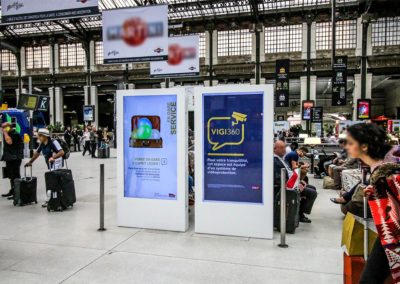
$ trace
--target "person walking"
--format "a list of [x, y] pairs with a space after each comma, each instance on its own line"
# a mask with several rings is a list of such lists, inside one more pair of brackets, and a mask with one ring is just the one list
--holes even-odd
[[66, 127], [64, 134], [64, 139], [66, 142], [69, 148], [70, 147], [71, 147], [72, 134], [71, 133], [71, 129], [68, 125], [68, 127]]
[[97, 158], [96, 155], [97, 142], [98, 140], [97, 131], [95, 126], [93, 126], [90, 132], [90, 137], [91, 153], [91, 157], [93, 158]]
[[80, 146], [81, 142], [80, 143], [81, 137], [79, 134], [79, 132], [77, 128], [74, 128], [71, 133], [72, 137], [73, 137], [73, 141], [74, 147], [75, 152], [80, 152], [81, 150]]
[[388, 143], [386, 134], [383, 128], [375, 124], [371, 123], [369, 124], [357, 124], [349, 127], [347, 135], [347, 142], [346, 147], [348, 155], [361, 161], [370, 167], [371, 173], [369, 184], [364, 190], [364, 194], [367, 196], [369, 205], [378, 233], [378, 237], [369, 256], [364, 270], [359, 283], [363, 284], [384, 283], [391, 274], [395, 284], [400, 282], [400, 185], [400, 152], [397, 147], [393, 148]]
[[2, 197], [6, 197], [9, 199], [13, 199], [15, 186], [14, 185], [14, 180], [21, 177], [20, 173], [20, 169], [23, 157], [23, 141], [21, 136], [17, 133], [13, 124], [9, 123], [3, 123], [2, 125], [3, 139], [4, 143], [3, 148], [3, 159], [6, 163], [6, 174], [10, 181], [10, 185], [11, 187], [8, 193], [2, 195]]
[[81, 137], [84, 146], [82, 147], [84, 148], [83, 151], [82, 155], [85, 156], [86, 152], [89, 152], [89, 155], [91, 155], [91, 151], [90, 136], [90, 128], [86, 127], [83, 133], [82, 138]]
[[[25, 165], [25, 167], [30, 167], [36, 160], [42, 153], [46, 163], [49, 170], [55, 170], [59, 169], [63, 167], [63, 157], [65, 153], [59, 142], [55, 139], [51, 139], [49, 130], [45, 129], [39, 129], [38, 133], [38, 137], [40, 144], [36, 151], [34, 153], [32, 157]], [[43, 208], [47, 208], [48, 200], [42, 205]], [[50, 197], [48, 194], [48, 199], [50, 199]]]

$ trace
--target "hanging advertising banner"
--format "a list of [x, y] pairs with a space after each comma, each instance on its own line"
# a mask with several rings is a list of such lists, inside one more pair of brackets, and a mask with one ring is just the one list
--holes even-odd
[[290, 60], [288, 59], [285, 59], [281, 60], [277, 60], [276, 63], [276, 83], [275, 92], [276, 96], [275, 103], [276, 107], [288, 107], [289, 105], [289, 80], [290, 64]]
[[333, 66], [332, 89], [332, 106], [345, 106], [347, 103], [347, 64], [348, 60], [347, 56], [336, 56]]
[[168, 5], [157, 5], [151, 6], [122, 9], [109, 10], [103, 11], [103, 32], [104, 62], [106, 64], [152, 61], [162, 61], [168, 59]]
[[311, 123], [322, 123], [323, 121], [323, 107], [312, 107], [311, 110]]
[[94, 122], [95, 118], [94, 120], [95, 110], [95, 106], [93, 105], [87, 105], [83, 106], [83, 120], [86, 122]]
[[1, 19], [2, 23], [12, 24], [13, 23], [34, 22], [51, 20], [81, 17], [99, 14], [98, 0], [74, 0], [70, 1], [62, 0], [53, 0], [49, 1], [39, 0], [1, 0], [2, 11], [2, 15]]
[[263, 148], [263, 126], [263, 93], [224, 93], [222, 94], [205, 94], [203, 98], [203, 113], [205, 130], [204, 141], [204, 192], [203, 197], [204, 201], [245, 202], [250, 203], [263, 203], [263, 162], [262, 158]]
[[189, 36], [171, 37], [169, 38], [168, 57], [168, 61], [155, 61], [150, 63], [150, 74], [151, 78], [170, 77], [180, 77], [199, 76], [200, 72], [199, 54], [199, 35], [193, 35]]
[[177, 196], [177, 103], [177, 95], [161, 95], [159, 96], [144, 96], [124, 97], [124, 150], [124, 197], [131, 198], [163, 199], [172, 200], [176, 200]]
[[311, 120], [311, 108], [315, 107], [314, 106], [314, 101], [303, 101], [302, 104], [302, 120]]
[[366, 120], [371, 119], [371, 100], [369, 99], [361, 99], [357, 100], [357, 119], [362, 120]]

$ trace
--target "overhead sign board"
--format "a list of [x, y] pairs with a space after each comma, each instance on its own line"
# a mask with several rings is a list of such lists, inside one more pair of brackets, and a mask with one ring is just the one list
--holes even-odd
[[155, 6], [137, 7], [133, 8], [109, 10], [103, 11], [103, 35], [104, 57], [104, 63], [108, 64], [151, 61], [162, 61], [168, 59], [168, 5], [157, 5]]
[[282, 59], [284, 60], [277, 60], [276, 63], [276, 77], [275, 94], [276, 98], [275, 99], [275, 103], [276, 107], [288, 107], [289, 105], [289, 80], [290, 64], [290, 60], [286, 59]]
[[32, 22], [52, 20], [54, 19], [73, 18], [99, 14], [98, 0], [72, 0], [68, 1], [64, 0], [53, 0], [49, 1], [39, 0], [1, 0], [2, 12], [2, 18], [1, 16], [2, 23], [15, 23]]
[[347, 61], [347, 56], [336, 56], [335, 61], [333, 66], [332, 89], [332, 106], [345, 106], [347, 102], [347, 65], [348, 59]]
[[199, 56], [199, 35], [194, 35], [190, 36], [169, 37], [168, 57], [168, 61], [155, 61], [150, 63], [151, 77], [155, 78], [164, 77], [179, 77], [198, 76], [200, 71]]
[[18, 101], [18, 109], [25, 110], [35, 111], [37, 108], [39, 100], [39, 96], [30, 94], [20, 94]]

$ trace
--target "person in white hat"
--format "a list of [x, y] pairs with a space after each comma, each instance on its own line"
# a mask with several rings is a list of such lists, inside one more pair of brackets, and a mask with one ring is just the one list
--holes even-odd
[[34, 152], [33, 156], [29, 162], [24, 166], [28, 167], [31, 166], [38, 157], [43, 154], [46, 164], [50, 170], [50, 165], [58, 169], [62, 164], [62, 158], [65, 154], [59, 142], [55, 139], [51, 139], [49, 129], [39, 129], [38, 133], [38, 137], [40, 144], [36, 151]]
[[[25, 167], [30, 167], [41, 154], [43, 154], [46, 163], [49, 169], [55, 170], [61, 168], [63, 164], [63, 157], [65, 153], [60, 144], [57, 140], [51, 139], [49, 129], [39, 129], [38, 134], [38, 138], [40, 142], [39, 146], [28, 163], [25, 164]], [[43, 207], [47, 207], [47, 202], [41, 206]]]

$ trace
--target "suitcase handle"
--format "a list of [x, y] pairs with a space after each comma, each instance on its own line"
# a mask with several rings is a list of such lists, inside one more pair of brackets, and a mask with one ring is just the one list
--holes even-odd
[[24, 176], [25, 180], [29, 180], [27, 178], [27, 172], [26, 168], [29, 167], [30, 169], [30, 180], [34, 179], [33, 178], [33, 174], [32, 165], [28, 165], [30, 166], [24, 167]]

